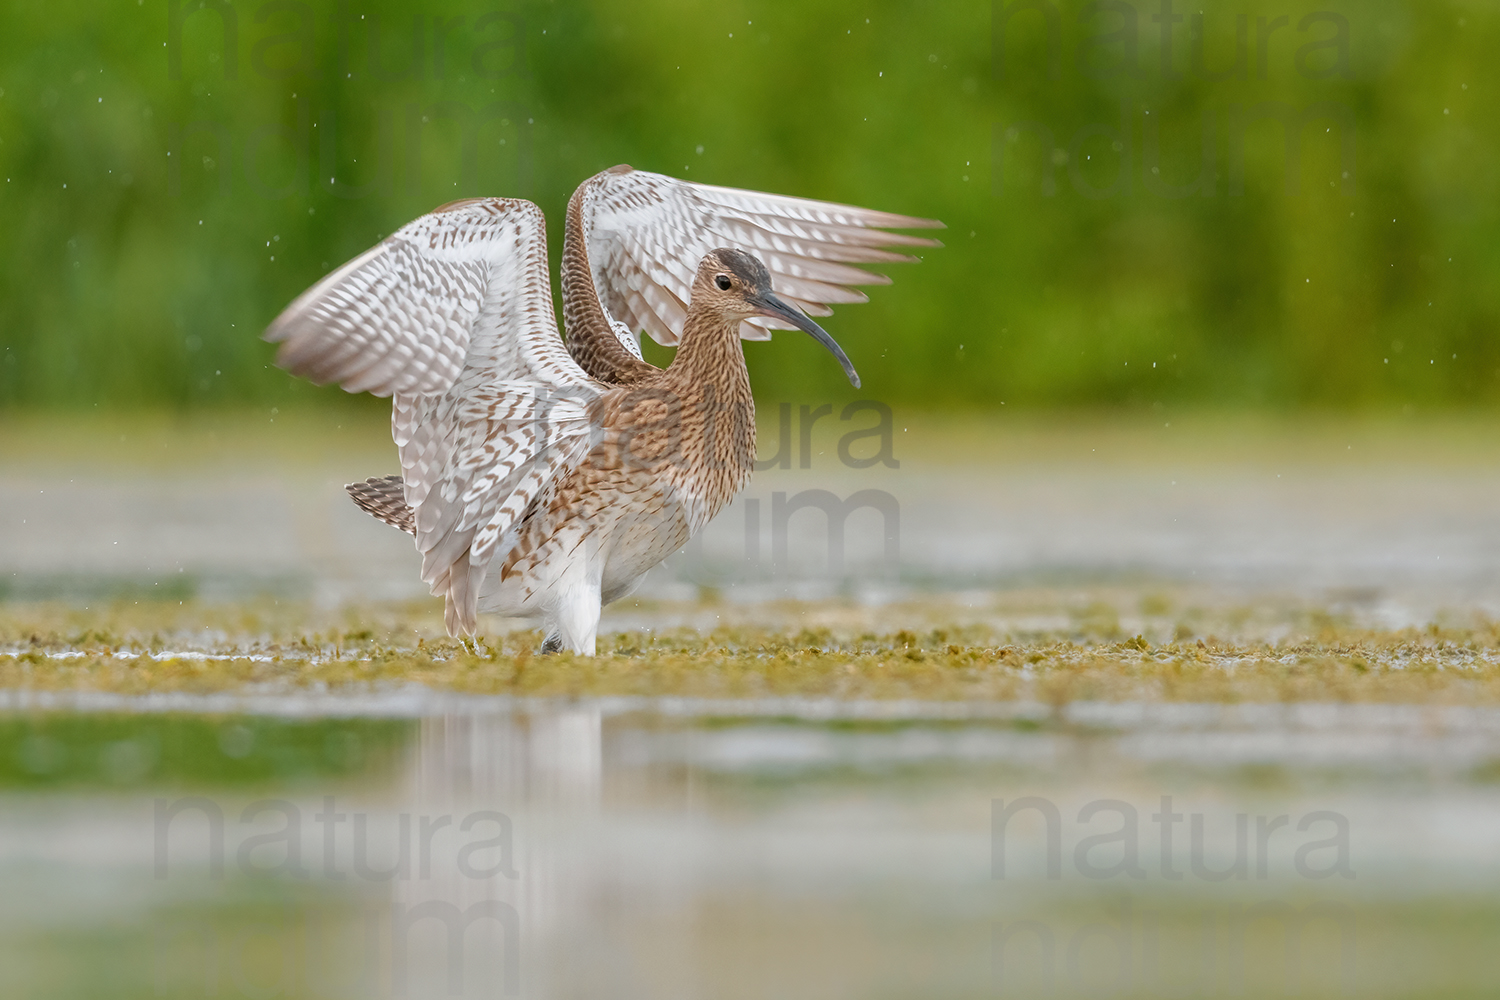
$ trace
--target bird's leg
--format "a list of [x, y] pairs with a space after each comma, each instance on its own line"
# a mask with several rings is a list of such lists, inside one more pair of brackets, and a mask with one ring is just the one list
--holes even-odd
[[556, 610], [557, 630], [555, 634], [562, 647], [582, 655], [593, 656], [596, 651], [596, 635], [601, 612], [601, 598], [598, 583], [568, 589]]
[[562, 570], [552, 587], [553, 598], [547, 616], [549, 636], [544, 651], [555, 639], [558, 648], [589, 656], [595, 655], [597, 630], [601, 612], [603, 568], [599, 538], [584, 534], [574, 549], [575, 556]]

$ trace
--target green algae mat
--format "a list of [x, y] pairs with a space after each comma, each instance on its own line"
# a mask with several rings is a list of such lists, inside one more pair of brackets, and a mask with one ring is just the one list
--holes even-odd
[[457, 641], [443, 634], [435, 601], [328, 610], [267, 600], [235, 604], [123, 601], [106, 605], [14, 604], [0, 606], [0, 689], [15, 691], [192, 692], [364, 690], [417, 683], [440, 691], [539, 697], [646, 696], [1024, 701], [1060, 706], [1075, 701], [1261, 702], [1307, 701], [1460, 704], [1500, 704], [1500, 624], [1476, 614], [1443, 616], [1427, 624], [1382, 628], [1349, 614], [1288, 600], [1196, 607], [1175, 593], [1135, 594], [1128, 590], [1089, 593], [1019, 592], [963, 599], [934, 597], [874, 608], [834, 601], [748, 606], [630, 602], [610, 610], [597, 657], [538, 654], [542, 635], [489, 620], [476, 641]]

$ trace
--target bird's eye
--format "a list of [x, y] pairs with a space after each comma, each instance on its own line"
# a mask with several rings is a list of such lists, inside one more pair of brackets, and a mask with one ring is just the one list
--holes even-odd
[[714, 280], [716, 285], [720, 290], [727, 291], [731, 288], [732, 284], [731, 279], [726, 274], [718, 274]]

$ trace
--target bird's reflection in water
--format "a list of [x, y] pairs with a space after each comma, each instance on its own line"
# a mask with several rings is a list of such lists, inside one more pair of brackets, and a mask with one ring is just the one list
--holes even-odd
[[[598, 818], [602, 777], [602, 718], [598, 708], [570, 708], [524, 715], [449, 715], [423, 719], [407, 765], [404, 811], [412, 815], [413, 878], [394, 882], [392, 916], [393, 949], [406, 931], [408, 995], [506, 996], [548, 993], [545, 954], [556, 953], [565, 935], [576, 945], [581, 928], [577, 916], [589, 905], [589, 864], [578, 844]], [[393, 955], [393, 987], [400, 987], [401, 956]]]

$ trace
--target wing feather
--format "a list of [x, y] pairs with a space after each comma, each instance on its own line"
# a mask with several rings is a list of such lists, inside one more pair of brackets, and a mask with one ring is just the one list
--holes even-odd
[[[771, 272], [773, 289], [814, 315], [827, 315], [829, 305], [868, 301], [853, 285], [889, 284], [889, 277], [851, 265], [916, 261], [916, 257], [884, 248], [939, 246], [938, 240], [884, 230], [941, 227], [937, 221], [831, 203], [694, 183], [618, 166], [593, 177], [581, 187], [584, 236], [594, 288], [607, 316], [668, 346], [678, 342], [694, 273], [703, 255], [717, 246], [737, 246], [756, 253]], [[766, 339], [769, 329], [787, 328], [776, 321], [759, 319], [741, 324], [741, 336], [750, 339]]]
[[496, 550], [546, 485], [580, 462], [598, 435], [589, 414], [604, 387], [588, 378], [568, 354], [557, 332], [548, 273], [544, 218], [535, 205], [521, 200], [481, 199], [452, 204], [414, 221], [310, 288], [269, 327], [267, 339], [282, 343], [277, 364], [320, 383], [336, 382], [349, 391], [393, 396], [392, 433], [400, 454], [403, 488], [422, 558], [422, 579], [447, 602], [445, 616], [452, 634], [475, 629], [477, 597]]

